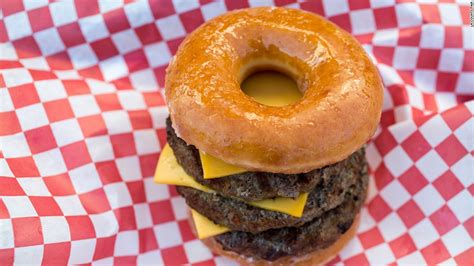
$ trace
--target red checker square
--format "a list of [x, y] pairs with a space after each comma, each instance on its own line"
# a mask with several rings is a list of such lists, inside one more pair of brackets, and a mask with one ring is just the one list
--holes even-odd
[[138, 111], [130, 111], [128, 112], [132, 126], [134, 130], [144, 129], [148, 129], [153, 127], [152, 122], [152, 120], [149, 112], [145, 110], [142, 110]]
[[471, 217], [471, 218], [464, 222], [464, 224], [463, 224], [465, 228], [468, 232], [472, 239], [473, 238], [474, 240], [474, 217]]
[[342, 14], [340, 15], [334, 16], [329, 18], [329, 20], [336, 24], [340, 27], [349, 32], [351, 32], [352, 28], [350, 18], [348, 14]]
[[[407, 91], [404, 85], [392, 85], [386, 88], [389, 90], [392, 99], [395, 106], [403, 105], [409, 103]], [[400, 71], [397, 72], [400, 74]]]
[[7, 163], [15, 177], [24, 177], [39, 176], [39, 173], [35, 163], [32, 157], [30, 155], [29, 157], [11, 158], [6, 158]]
[[156, 130], [157, 134], [160, 144], [162, 144], [162, 148], [163, 147], [167, 140], [166, 139], [166, 129], [162, 128], [164, 129], [158, 129]]
[[239, 1], [229, 0], [225, 0], [225, 4], [226, 6], [229, 11], [231, 10], [244, 8], [249, 7], [247, 1]]
[[436, 87], [437, 91], [439, 91], [444, 92], [442, 91], [450, 92], [454, 92], [458, 78], [459, 75], [456, 73], [454, 73], [440, 72], [442, 71], [438, 72], [436, 83]]
[[91, 93], [91, 92], [88, 85], [87, 84], [84, 80], [65, 80], [63, 81], [62, 82], [64, 87], [68, 95], [69, 96], [87, 94]]
[[[199, 0], [200, 5], [203, 5], [208, 4], [213, 2], [213, 0]], [[279, 0], [281, 1], [276, 0], [275, 3], [275, 5], [280, 5], [277, 3], [282, 2], [289, 2], [289, 1], [291, 2], [292, 0]]]
[[422, 248], [421, 252], [428, 265], [435, 265], [444, 261], [450, 258], [451, 257], [448, 251], [445, 246], [441, 240], [438, 240], [423, 249]]
[[394, 58], [394, 54], [395, 50], [394, 47], [390, 47], [376, 46], [374, 44], [372, 51], [376, 59], [381, 63], [387, 64], [388, 65], [392, 65], [393, 60]]
[[472, 265], [472, 259], [474, 256], [474, 247], [470, 247], [472, 248], [469, 248], [465, 251], [455, 257], [454, 258], [455, 262], [460, 266], [467, 266]]
[[[275, 5], [277, 6], [281, 6], [291, 4], [297, 2], [294, 0], [274, 0]], [[212, 0], [206, 0], [204, 1], [202, 0], [200, 1], [203, 6], [204, 2], [212, 2]]]
[[474, 51], [472, 50], [468, 50], [464, 51], [465, 55], [464, 56], [463, 67], [463, 71], [467, 71], [474, 72]]
[[118, 171], [118, 169], [114, 161], [108, 161], [106, 162], [99, 162], [95, 164], [98, 173], [100, 177], [102, 182], [104, 185], [117, 182], [121, 182], [122, 180]]
[[38, 245], [43, 244], [43, 239], [41, 223], [39, 217], [28, 217], [24, 218], [15, 218], [11, 219], [13, 228], [14, 238], [15, 247], [20, 247]]
[[454, 164], [467, 154], [468, 154], [468, 152], [455, 135], [451, 134], [451, 135], [438, 145], [435, 149], [438, 153], [449, 166], [451, 166]]
[[[0, 199], [0, 219], [3, 219], [10, 218], [8, 210], [6, 207], [6, 206], [1, 198]], [[2, 196], [7, 196], [1, 193], [0, 194], [2, 194]], [[11, 179], [13, 178], [8, 178]]]
[[79, 198], [84, 208], [87, 212], [89, 214], [97, 214], [105, 212], [111, 209], [108, 199], [103, 189], [101, 188], [79, 195]]
[[67, 216], [65, 217], [69, 225], [71, 237], [71, 240], [78, 240], [91, 238], [95, 238], [96, 236], [95, 230], [92, 222], [89, 216], [85, 215], [80, 215], [82, 216]]
[[177, 193], [176, 186], [174, 185], [169, 185], [168, 188], [169, 192], [171, 197], [179, 196], [178, 191]]
[[28, 36], [23, 38], [12, 42], [18, 57], [21, 58], [28, 58], [40, 56], [42, 55], [38, 45], [37, 44], [35, 40], [32, 36]]
[[[191, 264], [193, 266], [214, 266], [216, 265], [213, 259], [208, 259], [210, 260], [207, 260]], [[333, 265], [336, 263], [331, 263], [332, 261], [327, 264], [329, 265]]]
[[408, 155], [413, 161], [417, 161], [419, 159], [424, 155], [431, 150], [431, 146], [419, 131], [416, 131], [405, 140], [403, 142], [401, 145]]
[[100, 260], [100, 259], [113, 256], [115, 243], [116, 239], [116, 235], [113, 235], [113, 236], [101, 238], [97, 238], [97, 239], [93, 260]]
[[143, 94], [145, 102], [148, 107], [163, 106], [165, 105], [165, 102], [161, 94], [162, 93], [150, 92], [144, 92]]
[[85, 77], [85, 78], [89, 78], [101, 80], [104, 80], [102, 73], [99, 67], [97, 66], [94, 66], [80, 70], [78, 70], [79, 75]]
[[421, 26], [418, 26], [414, 27], [407, 28], [401, 29], [399, 29], [399, 32], [398, 45], [411, 46], [419, 46], [421, 38]]
[[371, 7], [370, 2], [369, 0], [362, 0], [358, 1], [350, 1], [349, 4], [349, 8], [351, 11], [354, 10], [370, 8]]
[[380, 221], [388, 215], [392, 211], [388, 204], [384, 201], [380, 195], [377, 195], [372, 199], [368, 205], [368, 210], [371, 215], [376, 221]]
[[428, 182], [421, 172], [414, 166], [413, 166], [400, 176], [398, 180], [411, 195], [414, 195], [428, 184]]
[[86, 4], [88, 5], [83, 4], [80, 0], [74, 0], [75, 2], [74, 4], [78, 17], [81, 18], [88, 16], [94, 15], [99, 13], [99, 10], [98, 1], [91, 1]]
[[377, 29], [397, 28], [398, 24], [395, 9], [394, 7], [387, 7], [385, 8], [378, 8], [373, 10], [374, 15]]
[[161, 201], [150, 203], [149, 208], [150, 206], [150, 211], [152, 215], [152, 219], [154, 224], [159, 224], [175, 220], [174, 214], [171, 203], [169, 200], [163, 200], [165, 201]]
[[68, 169], [69, 170], [73, 169], [91, 162], [92, 161], [86, 145], [84, 141], [79, 141], [60, 148], [62, 154], [66, 165]]
[[154, 23], [149, 23], [151, 24], [146, 24], [142, 26], [135, 28], [135, 32], [143, 45], [154, 43], [162, 40], [162, 35], [161, 37], [160, 33]]
[[133, 89], [132, 84], [131, 86], [131, 82], [129, 78], [130, 77], [125, 77], [111, 81], [112, 84], [115, 85], [118, 90], [128, 90]]
[[86, 41], [77, 22], [74, 22], [69, 24], [58, 27], [57, 29], [62, 40], [66, 47], [70, 47], [81, 44], [86, 42]]
[[153, 4], [150, 5], [151, 9], [153, 14], [156, 19], [166, 17], [172, 15], [176, 13], [172, 2], [171, 0], [161, 0], [159, 5]]
[[110, 138], [112, 145], [115, 157], [120, 158], [118, 157], [123, 157], [131, 155], [135, 155], [137, 152], [136, 150], [134, 138], [132, 133], [122, 133], [124, 134], [119, 134], [110, 136]]
[[136, 204], [146, 202], [145, 191], [144, 187], [143, 182], [144, 181], [141, 180], [137, 181], [127, 182], [126, 184], [130, 193], [133, 203]]
[[390, 242], [389, 244], [391, 251], [392, 251], [396, 258], [400, 258], [412, 253], [412, 252], [416, 251], [416, 247], [412, 239], [408, 233], [405, 233], [405, 234]]
[[4, 23], [0, 23], [0, 42], [7, 42], [9, 39], [7, 35], [7, 33], [6, 28]]
[[459, 9], [460, 7], [460, 12], [462, 19], [462, 23], [465, 25], [470, 25], [471, 23], [471, 19], [470, 12], [472, 12], [469, 6], [467, 5], [458, 5]]
[[139, 49], [139, 50], [134, 51], [124, 55], [124, 59], [130, 72], [132, 72], [147, 68], [149, 67], [147, 59], [143, 51], [144, 50]]
[[420, 7], [423, 19], [426, 23], [441, 23], [441, 20], [438, 6], [437, 5], [429, 4], [420, 4], [419, 7]]
[[382, 112], [380, 123], [384, 128], [389, 126], [395, 123], [395, 118], [393, 110], [389, 110]]
[[386, 155], [389, 152], [397, 146], [397, 143], [395, 139], [391, 133], [387, 130], [384, 130], [375, 138], [374, 143], [377, 148], [377, 149], [382, 156]]
[[43, 179], [48, 189], [53, 196], [64, 196], [71, 195], [75, 194], [75, 191], [69, 176], [66, 172], [64, 174], [52, 176], [44, 177]]
[[166, 72], [166, 66], [162, 66], [153, 69], [155, 76], [158, 82], [159, 86], [164, 87], [164, 84]]
[[104, 39], [93, 42], [90, 44], [92, 48], [100, 61], [114, 56], [118, 54], [118, 50], [117, 49], [109, 37]]
[[11, 248], [7, 249], [0, 249], [0, 261], [5, 265], [14, 265], [14, 248]]
[[450, 231], [455, 227], [460, 224], [456, 216], [452, 211], [447, 205], [445, 205], [442, 207], [434, 213], [429, 217], [433, 225], [440, 235], [443, 235]]
[[179, 246], [170, 248], [164, 249], [162, 249], [161, 252], [164, 264], [167, 265], [183, 265], [188, 263], [186, 254], [184, 249], [183, 246]]
[[45, 80], [56, 79], [57, 77], [57, 75], [56, 74], [49, 71], [37, 70], [30, 69], [29, 71], [34, 81]]
[[362, 253], [351, 257], [344, 261], [344, 264], [348, 266], [357, 266], [370, 265], [370, 264], [366, 256]]
[[8, 93], [9, 93], [15, 108], [19, 108], [30, 105], [40, 102], [40, 100], [36, 90], [33, 84], [32, 83], [28, 83], [28, 84], [21, 85], [16, 87], [12, 87], [8, 89]]
[[78, 121], [83, 133], [85, 137], [90, 137], [104, 135], [108, 133], [105, 123], [101, 115], [99, 113], [98, 115], [94, 115], [85, 117], [78, 118]]
[[119, 231], [131, 230], [135, 230], [137, 228], [136, 223], [135, 214], [134, 210], [132, 206], [127, 206], [129, 207], [125, 207], [114, 210], [114, 213], [119, 224]]
[[184, 27], [186, 31], [186, 32], [190, 33], [191, 32], [205, 22], [200, 9], [195, 9], [190, 11], [183, 13], [179, 15]]
[[149, 251], [158, 249], [157, 241], [154, 232], [152, 228], [148, 228], [140, 230], [139, 231], [139, 251], [140, 253], [144, 253]]
[[468, 191], [470, 192], [470, 194], [474, 196], [474, 184], [472, 184], [468, 187]]
[[456, 195], [464, 189], [464, 187], [456, 176], [449, 170], [446, 172], [434, 181], [433, 184], [434, 186], [445, 200], [447, 201]]
[[126, 15], [123, 9], [119, 8], [112, 11], [108, 12], [103, 15], [106, 26], [110, 33], [114, 33], [125, 30], [130, 28], [130, 24], [129, 23]]
[[167, 44], [170, 51], [173, 55], [176, 54], [177, 50], [178, 50], [179, 46], [184, 39], [184, 37], [181, 37], [176, 39], [168, 41]]
[[43, 254], [42, 265], [67, 265], [69, 259], [71, 247], [71, 243], [69, 242], [63, 242], [61, 243], [45, 244]]
[[415, 225], [419, 222], [424, 218], [424, 215], [421, 210], [418, 206], [413, 200], [410, 200], [402, 206], [397, 210], [397, 213], [407, 227], [408, 228], [410, 228]]
[[27, 12], [32, 30], [34, 31], [32, 32], [37, 32], [54, 26], [48, 6], [38, 8]]
[[18, 196], [25, 195], [25, 193], [19, 184], [16, 178], [12, 178], [4, 177], [0, 176], [0, 185], [1, 183], [0, 190], [0, 195], [3, 196]]
[[157, 163], [159, 156], [157, 152], [156, 154], [152, 154], [140, 156], [139, 158], [141, 171], [144, 177], [146, 177], [153, 176], [156, 168]]
[[116, 265], [125, 265], [123, 266], [136, 265], [137, 263], [137, 256], [121, 256], [117, 257], [114, 257], [114, 259], [113, 264]]
[[383, 162], [382, 162], [375, 172], [374, 171], [375, 181], [376, 185], [379, 190], [383, 189], [383, 188], [394, 180], [394, 178]]
[[[402, 79], [405, 83], [405, 84], [414, 86], [413, 75], [414, 77], [414, 72], [411, 70], [397, 70], [398, 73]], [[407, 101], [406, 103], [408, 103]]]
[[66, 51], [62, 51], [64, 52], [57, 53], [53, 55], [49, 56], [46, 57], [46, 60], [51, 69], [56, 70], [68, 70], [73, 68], [69, 56]]
[[4, 5], [2, 2], [2, 8], [3, 16], [5, 17], [18, 12], [25, 10], [22, 1], [12, 1], [7, 4], [6, 5], [6, 1]]
[[[415, 124], [419, 127], [426, 123], [428, 121], [436, 115], [434, 114], [427, 114], [427, 115], [420, 117], [416, 117], [418, 118], [414, 119]], [[424, 94], [423, 96], [425, 104], [426, 107], [427, 105], [427, 99], [429, 98], [425, 97], [429, 94]], [[433, 99], [433, 104], [435, 107], [434, 111], [435, 110], [437, 110], [437, 106], [433, 96], [432, 101]]]
[[462, 28], [458, 26], [445, 26], [444, 33], [444, 47], [449, 48], [462, 48], [463, 46], [463, 37]]
[[95, 95], [96, 102], [97, 102], [100, 108], [103, 112], [107, 111], [118, 110], [122, 109], [121, 105], [119, 101], [116, 93], [111, 93], [109, 94], [103, 94]]
[[63, 216], [63, 214], [59, 206], [56, 202], [53, 197], [43, 196], [29, 196], [29, 198], [32, 204], [37, 212], [39, 216]]
[[373, 228], [365, 232], [358, 235], [358, 236], [365, 250], [385, 242], [380, 232], [377, 227], [373, 227]]
[[419, 56], [419, 58], [417, 62], [417, 68], [421, 68], [432, 69], [436, 70], [438, 66], [439, 61], [441, 52], [441, 50], [437, 49], [420, 49]]
[[49, 125], [34, 129], [24, 132], [25, 136], [30, 148], [31, 152], [34, 154], [46, 151], [57, 147], [57, 144], [51, 129]]
[[196, 239], [196, 237], [192, 230], [189, 222], [188, 219], [183, 220], [179, 221], [178, 220], [178, 225], [183, 241], [190, 241]]

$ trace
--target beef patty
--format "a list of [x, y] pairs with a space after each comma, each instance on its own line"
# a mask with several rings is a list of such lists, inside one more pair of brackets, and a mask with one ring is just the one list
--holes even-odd
[[297, 256], [307, 254], [315, 250], [327, 248], [336, 241], [350, 228], [365, 199], [368, 181], [368, 177], [364, 177], [345, 194], [344, 201], [339, 206], [308, 222], [299, 227], [286, 227], [278, 229], [272, 229], [259, 233], [255, 234], [239, 231], [232, 231], [214, 237], [222, 246], [224, 250], [232, 251], [249, 257], [271, 261], [287, 256]]
[[323, 184], [328, 180], [337, 177], [343, 177], [352, 178], [360, 172], [365, 170], [366, 165], [364, 147], [354, 153], [346, 159], [340, 162], [302, 174], [284, 174], [261, 172], [245, 172], [215, 179], [203, 179], [203, 171], [198, 151], [193, 145], [189, 145], [183, 140], [177, 136], [172, 126], [170, 118], [167, 118], [167, 140], [175, 155], [178, 162], [189, 175], [195, 178], [197, 182], [214, 190], [223, 196], [248, 201], [252, 201], [278, 197], [297, 197], [300, 193], [313, 191], [317, 185]]

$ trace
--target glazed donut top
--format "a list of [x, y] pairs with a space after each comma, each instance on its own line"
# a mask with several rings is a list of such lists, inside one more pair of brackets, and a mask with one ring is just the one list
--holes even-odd
[[[296, 9], [264, 7], [233, 11], [212, 19], [198, 28], [184, 40], [167, 70], [165, 91], [170, 114], [175, 130], [182, 139], [203, 151], [234, 165], [254, 171], [281, 173], [302, 173], [343, 160], [362, 146], [373, 134], [380, 118], [383, 94], [381, 81], [375, 68], [356, 40], [334, 24], [317, 15]], [[278, 70], [294, 78], [304, 95], [298, 102], [280, 107], [272, 107], [257, 102], [242, 92], [240, 84], [249, 75], [257, 70]]]

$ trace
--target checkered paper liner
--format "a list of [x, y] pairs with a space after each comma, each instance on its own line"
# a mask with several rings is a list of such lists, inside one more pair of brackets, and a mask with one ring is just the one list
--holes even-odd
[[474, 29], [469, 26], [469, 5], [468, 1], [358, 1], [317, 1], [267, 0], [215, 2], [206, 0], [112, 1], [25, 1], [7, 0], [1, 2], [0, 29], [0, 264], [80, 264], [85, 263], [150, 264], [235, 265], [231, 260], [211, 254], [192, 233], [187, 218], [185, 203], [172, 186], [154, 184], [152, 178], [160, 151], [165, 143], [165, 120], [167, 112], [163, 95], [165, 68], [185, 36], [205, 21], [228, 10], [261, 5], [275, 5], [299, 8], [320, 14], [356, 36], [375, 63], [383, 79], [385, 96], [380, 127], [366, 150], [372, 178], [368, 202], [363, 208], [359, 233], [331, 263], [355, 265], [374, 264], [473, 264], [474, 212], [473, 198], [474, 160]]

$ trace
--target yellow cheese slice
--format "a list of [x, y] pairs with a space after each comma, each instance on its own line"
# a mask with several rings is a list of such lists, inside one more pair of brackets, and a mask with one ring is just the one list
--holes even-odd
[[191, 212], [194, 223], [197, 233], [199, 239], [202, 239], [221, 234], [231, 230], [225, 226], [219, 225], [210, 220], [209, 219], [193, 209], [191, 209]]
[[227, 163], [213, 156], [203, 152], [199, 151], [202, 166], [203, 170], [203, 175], [204, 179], [220, 178], [221, 177], [239, 173], [246, 172], [246, 169], [241, 168]]
[[291, 215], [297, 217], [301, 217], [308, 197], [308, 193], [301, 193], [297, 198], [293, 199], [294, 198], [279, 197], [272, 199], [267, 199], [258, 201], [250, 202], [249, 204], [263, 209], [274, 210]]

